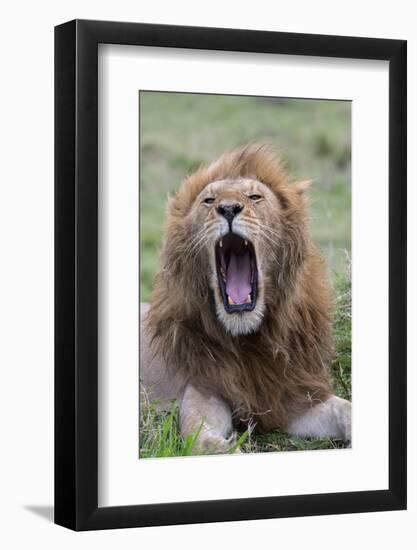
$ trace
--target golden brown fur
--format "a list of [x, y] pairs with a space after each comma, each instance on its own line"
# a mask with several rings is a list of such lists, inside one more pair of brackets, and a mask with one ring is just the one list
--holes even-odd
[[[200, 168], [185, 180], [168, 205], [165, 239], [147, 321], [147, 328], [152, 338], [153, 351], [169, 362], [184, 381], [222, 396], [234, 412], [235, 424], [253, 418], [261, 430], [287, 426], [291, 419], [313, 405], [326, 400], [331, 394], [328, 368], [332, 355], [331, 322], [331, 294], [324, 264], [309, 236], [304, 184], [292, 183], [277, 159], [268, 147], [261, 145], [250, 145], [225, 155], [209, 166]], [[216, 314], [213, 293], [209, 283], [211, 269], [209, 259], [205, 253], [193, 254], [189, 246], [196, 229], [189, 215], [198, 196], [211, 181], [250, 178], [263, 183], [273, 192], [279, 203], [279, 211], [263, 221], [280, 235], [267, 255], [263, 284], [265, 308], [262, 321], [255, 332], [233, 335], [226, 331]]]

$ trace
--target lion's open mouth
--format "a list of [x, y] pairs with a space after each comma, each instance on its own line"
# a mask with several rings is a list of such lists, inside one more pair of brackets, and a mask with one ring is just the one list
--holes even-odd
[[217, 242], [215, 249], [216, 255], [216, 266], [220, 290], [223, 301], [224, 307], [227, 313], [249, 311], [253, 310], [256, 304], [257, 294], [257, 274], [256, 255], [252, 243], [233, 233], [229, 233]]

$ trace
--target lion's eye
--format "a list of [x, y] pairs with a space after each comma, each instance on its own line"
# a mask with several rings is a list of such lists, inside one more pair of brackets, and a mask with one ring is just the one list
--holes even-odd
[[209, 197], [205, 199], [204, 198], [203, 203], [209, 205], [213, 203], [214, 203], [215, 199], [211, 197]]
[[249, 195], [249, 198], [254, 201], [259, 201], [262, 197], [261, 195], [255, 194], [251, 194], [253, 195]]

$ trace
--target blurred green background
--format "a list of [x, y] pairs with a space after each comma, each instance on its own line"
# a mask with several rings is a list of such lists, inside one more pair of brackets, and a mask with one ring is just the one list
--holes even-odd
[[161, 244], [167, 196], [177, 188], [186, 175], [203, 163], [210, 162], [225, 151], [253, 141], [270, 143], [280, 154], [291, 174], [297, 179], [313, 179], [313, 184], [308, 193], [311, 206], [311, 226], [314, 239], [324, 252], [334, 279], [346, 270], [346, 250], [350, 256], [351, 236], [351, 188], [350, 184], [351, 150], [351, 103], [346, 101], [247, 97], [156, 92], [140, 92], [140, 213], [141, 301], [149, 300], [154, 276], [158, 262], [158, 252]]

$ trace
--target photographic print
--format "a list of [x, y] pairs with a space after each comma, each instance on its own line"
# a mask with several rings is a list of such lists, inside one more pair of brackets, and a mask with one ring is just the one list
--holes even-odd
[[141, 322], [139, 458], [222, 453], [250, 453], [343, 448], [351, 445], [351, 184], [351, 102], [344, 101], [140, 91], [140, 276]]
[[[55, 28], [55, 523], [77, 531], [406, 509], [406, 497], [406, 41], [384, 39], [113, 22], [73, 20]], [[365, 426], [372, 425], [372, 439]]]

